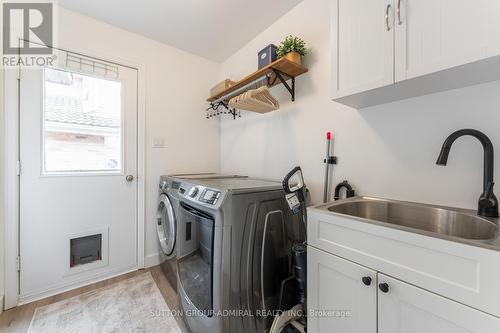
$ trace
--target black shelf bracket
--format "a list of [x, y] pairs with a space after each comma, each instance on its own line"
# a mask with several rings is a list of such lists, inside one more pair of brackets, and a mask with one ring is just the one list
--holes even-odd
[[[295, 101], [295, 78], [294, 76], [290, 76], [274, 68], [272, 68], [272, 70], [275, 76], [271, 83], [271, 79], [268, 75], [268, 86], [273, 86], [276, 82], [277, 79], [279, 79], [286, 89], [287, 89], [291, 96], [291, 102]], [[291, 86], [287, 83], [287, 79], [291, 79]], [[284, 77], [286, 76], [287, 78]]]

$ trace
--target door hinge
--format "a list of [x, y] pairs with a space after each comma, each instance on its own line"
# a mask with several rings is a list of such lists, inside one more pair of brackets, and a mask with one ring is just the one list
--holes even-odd
[[19, 255], [18, 254], [16, 261], [17, 267], [17, 271], [20, 272], [21, 268], [21, 260]]
[[22, 162], [18, 161], [16, 163], [16, 172], [17, 176], [20, 176], [21, 174], [21, 163]]

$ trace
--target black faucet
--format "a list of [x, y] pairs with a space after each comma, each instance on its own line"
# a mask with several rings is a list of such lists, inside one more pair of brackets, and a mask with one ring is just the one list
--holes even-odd
[[497, 199], [493, 192], [493, 188], [494, 184], [493, 180], [494, 166], [494, 151], [492, 142], [485, 134], [477, 130], [471, 129], [463, 129], [455, 132], [448, 136], [448, 137], [443, 144], [440, 154], [437, 160], [436, 164], [445, 166], [447, 163], [449, 152], [454, 141], [461, 136], [468, 135], [475, 137], [481, 142], [484, 150], [484, 163], [483, 186], [483, 192], [480, 197], [478, 203], [478, 215], [486, 217], [491, 217], [495, 218], [499, 216]]
[[346, 198], [349, 198], [354, 196], [355, 194], [355, 192], [350, 185], [347, 180], [344, 180], [344, 181], [336, 185], [335, 190], [334, 199], [335, 201], [339, 200], [340, 196], [340, 191], [342, 187], [345, 187], [346, 189]]

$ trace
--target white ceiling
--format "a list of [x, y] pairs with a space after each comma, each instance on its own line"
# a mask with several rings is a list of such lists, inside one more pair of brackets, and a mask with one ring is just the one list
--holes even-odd
[[63, 7], [129, 31], [134, 32], [175, 47], [218, 62], [222, 62], [258, 34], [267, 28], [278, 18], [282, 16], [302, 0], [141, 0], [59, 0], [58, 3]]

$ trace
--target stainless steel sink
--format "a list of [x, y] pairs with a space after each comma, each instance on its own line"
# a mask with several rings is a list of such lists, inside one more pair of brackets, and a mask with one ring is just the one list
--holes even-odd
[[442, 236], [450, 236], [470, 240], [489, 240], [497, 237], [497, 225], [496, 221], [479, 217], [472, 212], [465, 210], [447, 208], [428, 205], [361, 197], [357, 197], [347, 200], [336, 202], [325, 207], [331, 212], [380, 222], [389, 224], [395, 227], [402, 228], [409, 228], [431, 233]]

